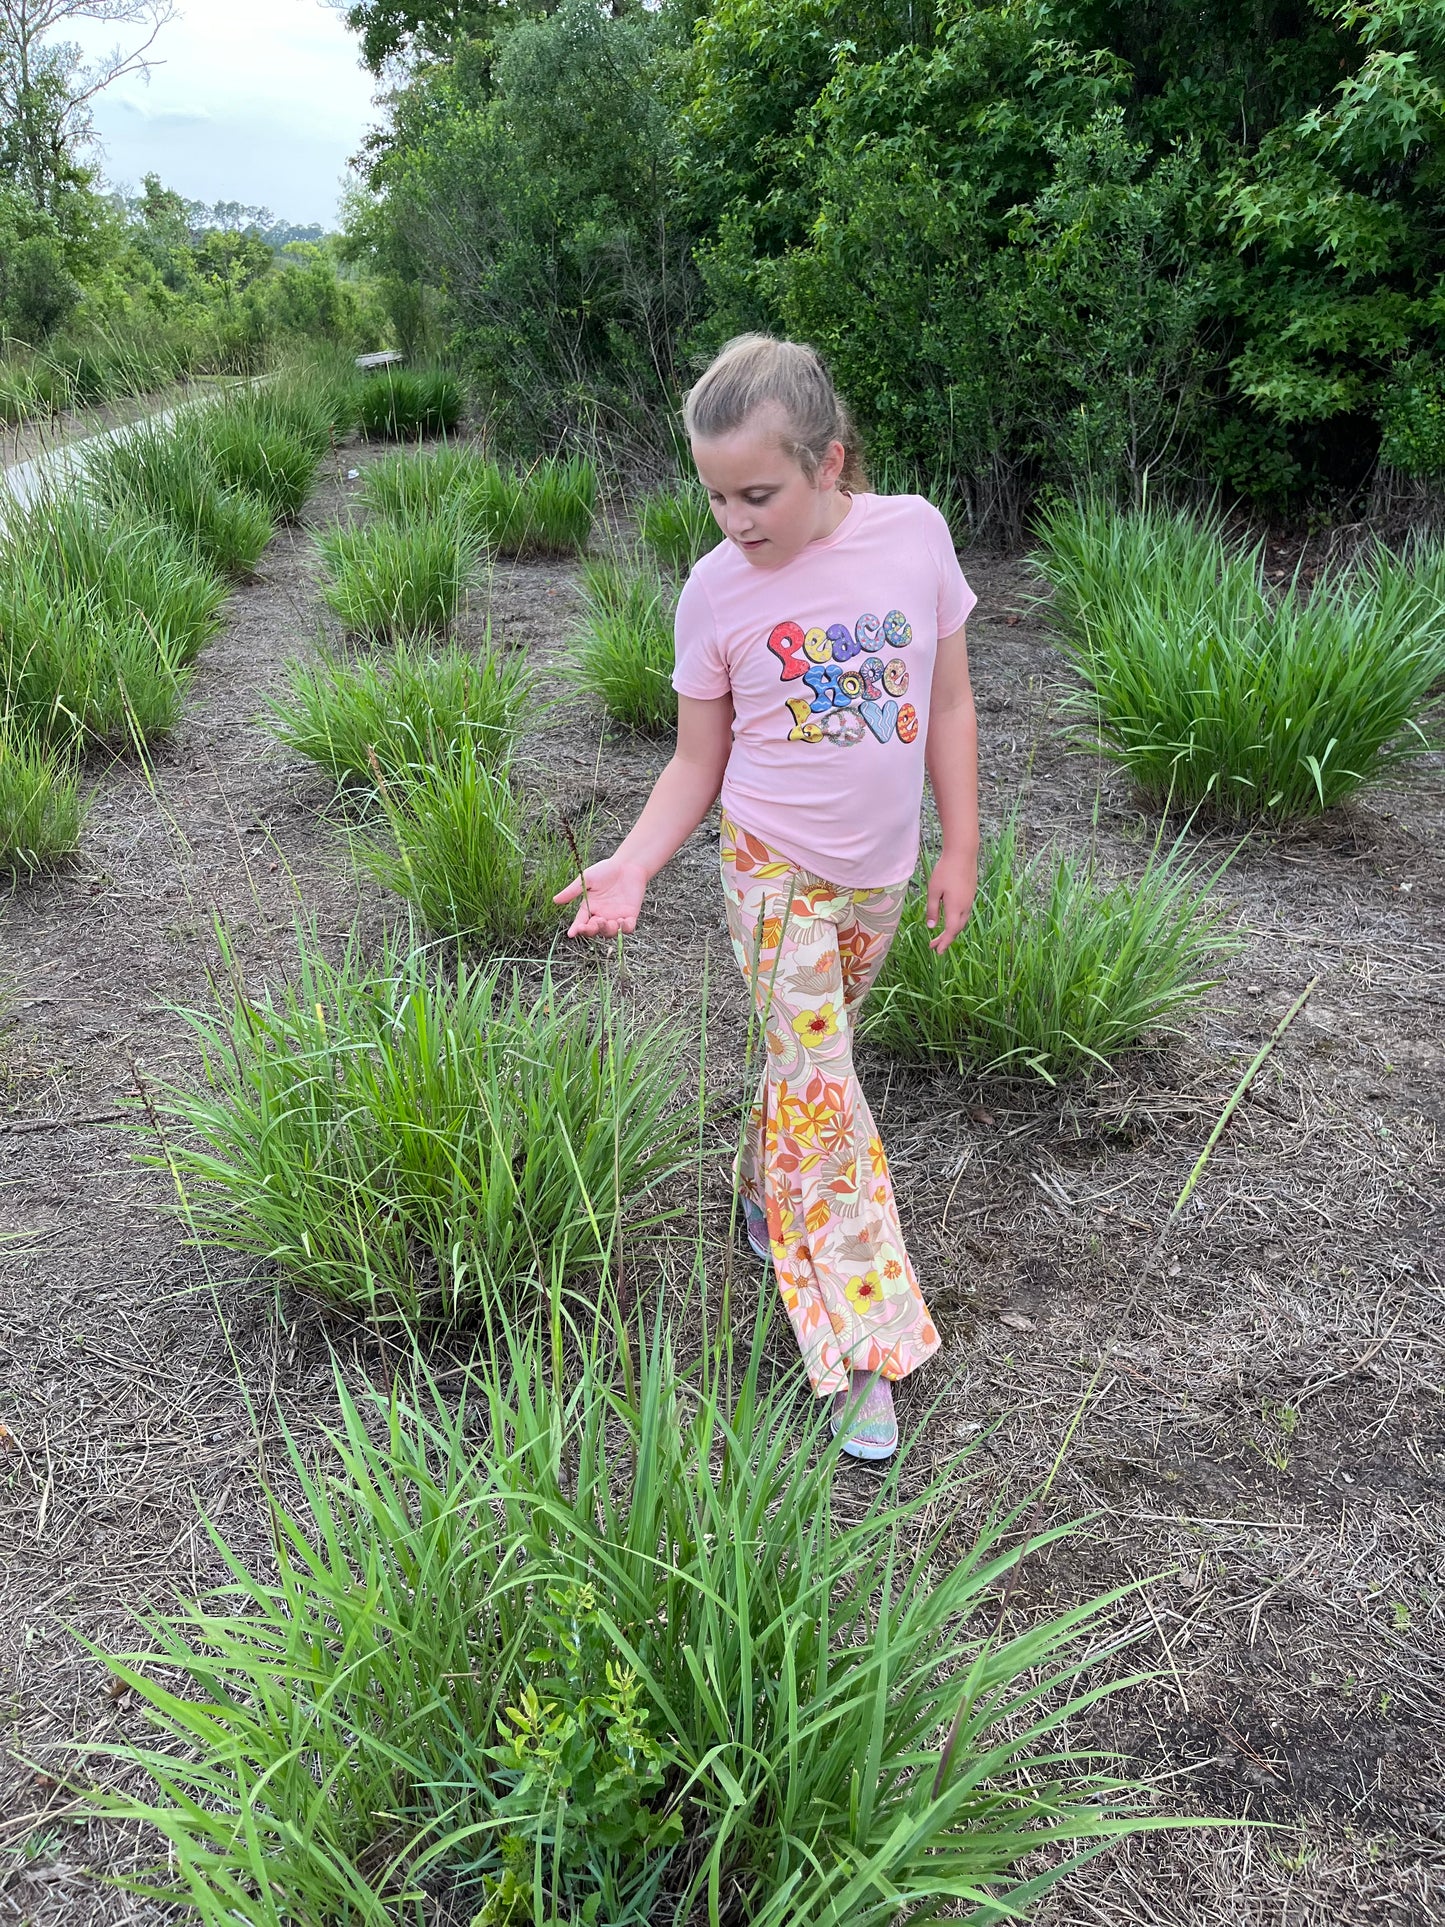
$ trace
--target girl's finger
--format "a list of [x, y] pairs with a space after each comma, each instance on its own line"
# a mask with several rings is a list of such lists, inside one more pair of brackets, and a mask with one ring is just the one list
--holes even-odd
[[573, 901], [580, 895], [583, 889], [583, 878], [579, 875], [554, 896], [553, 902], [561, 906]]

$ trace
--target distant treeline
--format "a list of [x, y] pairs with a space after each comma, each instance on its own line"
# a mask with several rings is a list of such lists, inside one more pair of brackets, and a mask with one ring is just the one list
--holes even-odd
[[519, 440], [593, 431], [659, 437], [664, 407], [710, 347], [741, 327], [786, 330], [823, 346], [863, 418], [875, 456], [949, 477], [978, 526], [1016, 533], [1041, 491], [1085, 485], [1119, 496], [1177, 477], [1278, 512], [1353, 510], [1380, 484], [1430, 487], [1445, 471], [1445, 8], [1430, 0], [822, 0], [526, 1], [360, 0], [347, 15], [390, 98], [389, 119], [369, 145], [367, 189], [348, 218], [347, 250], [383, 275], [402, 340], [443, 337]]

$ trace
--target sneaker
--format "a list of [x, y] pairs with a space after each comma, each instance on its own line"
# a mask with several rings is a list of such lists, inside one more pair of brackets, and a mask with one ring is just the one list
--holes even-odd
[[771, 1262], [772, 1254], [766, 1212], [760, 1207], [744, 1198], [742, 1202], [745, 1226], [748, 1243], [755, 1256], [763, 1263]]
[[834, 1394], [830, 1428], [835, 1438], [847, 1426], [840, 1444], [842, 1452], [857, 1459], [874, 1462], [889, 1459], [897, 1448], [898, 1430], [890, 1383], [869, 1373], [854, 1371], [849, 1389]]

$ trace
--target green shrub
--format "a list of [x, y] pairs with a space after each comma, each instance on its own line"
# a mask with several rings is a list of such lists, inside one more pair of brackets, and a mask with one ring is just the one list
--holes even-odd
[[316, 539], [324, 574], [323, 597], [348, 633], [386, 642], [447, 632], [454, 620], [482, 556], [478, 543], [452, 516], [397, 526], [386, 522], [348, 527], [336, 526]]
[[1158, 806], [1171, 802], [1234, 822], [1281, 821], [1320, 813], [1429, 748], [1423, 727], [1432, 686], [1445, 670], [1445, 570], [1436, 552], [1421, 550], [1403, 565], [1383, 556], [1353, 580], [1327, 575], [1307, 592], [1297, 582], [1272, 595], [1262, 580], [1262, 550], [1229, 543], [1217, 518], [1201, 520], [1155, 507], [1122, 514], [1095, 504], [1055, 506], [1042, 520], [1038, 566], [1054, 590], [1053, 619], [1085, 685], [1070, 705], [1090, 739], [1128, 770], [1143, 796]]
[[362, 503], [376, 515], [403, 524], [422, 519], [450, 516], [456, 511], [458, 497], [470, 489], [480, 489], [501, 472], [476, 449], [455, 443], [422, 453], [394, 453], [366, 466], [359, 491]]
[[685, 484], [644, 497], [636, 507], [639, 537], [660, 567], [684, 575], [701, 556], [725, 539], [704, 493], [698, 486]]
[[568, 993], [546, 981], [536, 990], [500, 966], [443, 968], [403, 933], [388, 940], [375, 966], [350, 947], [336, 966], [324, 961], [313, 935], [303, 936], [293, 984], [253, 1000], [238, 986], [231, 1009], [189, 1017], [203, 1054], [204, 1082], [199, 1091], [170, 1090], [162, 1108], [184, 1131], [172, 1145], [197, 1233], [203, 1240], [274, 1263], [297, 1286], [381, 1320], [461, 1320], [475, 1315], [487, 1289], [513, 1293], [560, 1270], [590, 1270], [607, 1254], [616, 1216], [682, 1162], [684, 1123], [668, 1115], [678, 1076], [666, 1028], [634, 1029], [613, 1013], [604, 988]]
[[0, 584], [0, 666], [5, 726], [49, 749], [65, 751], [73, 745], [139, 749], [171, 731], [177, 719], [191, 671], [165, 654], [142, 616], [113, 614], [93, 595], [62, 604], [53, 603], [29, 581], [11, 578]]
[[356, 391], [358, 421], [363, 433], [370, 438], [411, 439], [450, 432], [461, 418], [462, 394], [458, 381], [444, 370], [388, 370], [364, 378]]
[[706, 1361], [698, 1383], [675, 1365], [672, 1335], [655, 1314], [619, 1350], [583, 1333], [575, 1382], [563, 1383], [537, 1327], [495, 1331], [495, 1356], [469, 1368], [448, 1398], [425, 1372], [354, 1395], [336, 1372], [340, 1419], [317, 1466], [288, 1435], [285, 1485], [264, 1494], [275, 1529], [263, 1572], [220, 1538], [229, 1583], [210, 1598], [148, 1617], [149, 1651], [106, 1659], [160, 1732], [94, 1748], [149, 1777], [153, 1793], [90, 1795], [92, 1807], [155, 1827], [168, 1853], [141, 1890], [188, 1904], [206, 1926], [382, 1927], [431, 1915], [476, 1925], [605, 1921], [611, 1927], [675, 1927], [710, 1920], [770, 1927], [889, 1927], [966, 1904], [971, 1920], [1018, 1919], [1088, 1848], [1146, 1827], [1129, 1786], [1069, 1749], [1069, 1724], [1119, 1684], [1113, 1595], [1062, 1610], [1000, 1615], [1022, 1562], [1064, 1539], [1068, 1527], [1031, 1530], [1024, 1508], [1001, 1508], [982, 1454], [954, 1450], [902, 1492], [900, 1463], [877, 1479], [839, 1481], [825, 1413], [794, 1374], [766, 1381], [764, 1320], [733, 1375]]
[[584, 552], [590, 537], [595, 511], [597, 480], [595, 466], [583, 457], [540, 459], [515, 479], [520, 496], [514, 507], [501, 500], [508, 513], [490, 539], [502, 555], [541, 556]]
[[582, 458], [543, 459], [525, 471], [509, 471], [471, 447], [445, 447], [433, 451], [389, 457], [368, 468], [361, 497], [378, 514], [402, 524], [422, 517], [441, 518], [456, 517], [476, 540], [502, 556], [531, 556], [579, 552], [587, 546], [595, 510], [596, 467]]
[[577, 640], [578, 653], [573, 674], [577, 683], [601, 700], [610, 716], [631, 729], [659, 732], [677, 727], [677, 698], [671, 682], [674, 654], [672, 623], [676, 594], [656, 570], [596, 559], [583, 565], [584, 618]]
[[969, 924], [941, 956], [931, 950], [924, 892], [911, 894], [891, 950], [861, 1020], [865, 1035], [897, 1055], [913, 1060], [941, 1054], [976, 1072], [1037, 1075], [1051, 1084], [1105, 1065], [1153, 1033], [1177, 1028], [1177, 1016], [1213, 988], [1218, 960], [1236, 945], [1217, 929], [1218, 915], [1206, 908], [1207, 885], [1182, 860], [1180, 842], [1162, 854], [1156, 849], [1137, 883], [1100, 880], [1093, 859], [1046, 853], [1025, 858], [1016, 818], [1011, 818], [981, 852], [979, 892]]
[[153, 422], [136, 425], [117, 438], [99, 445], [87, 460], [88, 485], [102, 505], [114, 513], [128, 512], [165, 523], [186, 541], [202, 564], [227, 576], [243, 576], [253, 569], [273, 534], [273, 519], [260, 499], [238, 489], [225, 487], [187, 434]]
[[0, 731], [0, 869], [10, 872], [45, 867], [72, 853], [78, 842], [85, 812], [73, 758], [30, 743], [6, 729]]
[[493, 948], [521, 948], [549, 942], [559, 927], [554, 898], [579, 868], [561, 831], [514, 789], [505, 771], [493, 771], [477, 756], [463, 753], [381, 789], [382, 817], [356, 831], [352, 850], [361, 867], [411, 903], [429, 930]]
[[507, 766], [517, 734], [537, 711], [536, 679], [525, 659], [488, 648], [479, 657], [453, 645], [428, 652], [403, 642], [381, 663], [340, 661], [331, 657], [288, 664], [289, 693], [269, 703], [271, 723], [278, 740], [322, 768], [335, 783], [375, 789], [377, 769], [388, 783], [398, 783], [430, 766], [448, 762], [459, 749], [496, 769]]

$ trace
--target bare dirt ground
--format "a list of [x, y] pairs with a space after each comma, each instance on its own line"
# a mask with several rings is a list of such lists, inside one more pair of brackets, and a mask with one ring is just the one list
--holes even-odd
[[[1133, 1578], [1156, 1578], [1120, 1615], [1141, 1634], [1132, 1663], [1157, 1675], [1094, 1713], [1078, 1740], [1114, 1746], [1159, 1785], [1158, 1811], [1270, 1823], [1150, 1835], [1081, 1869], [1040, 1909], [1039, 1921], [1159, 1927], [1423, 1927], [1445, 1915], [1442, 1275], [1439, 1235], [1445, 792], [1437, 767], [1301, 834], [1244, 848], [1218, 891], [1248, 944], [1185, 1039], [1081, 1090], [1058, 1092], [865, 1062], [921, 1276], [947, 1338], [944, 1354], [904, 1394], [905, 1425], [941, 1393], [918, 1466], [976, 1437], [985, 1499], [1040, 1486], [1077, 1416], [1050, 1511], [1088, 1521], [1061, 1553], [1026, 1570], [1009, 1611], [1051, 1611]], [[332, 1408], [331, 1347], [351, 1371], [378, 1370], [378, 1348], [233, 1264], [191, 1252], [169, 1210], [171, 1186], [113, 1121], [143, 1080], [186, 1074], [192, 1054], [175, 1006], [205, 1003], [219, 915], [253, 984], [287, 974], [298, 906], [333, 940], [382, 930], [389, 905], [351, 874], [313, 777], [256, 722], [263, 694], [320, 622], [306, 529], [281, 534], [202, 662], [181, 729], [150, 768], [104, 772], [78, 861], [59, 876], [20, 885], [0, 918], [0, 962], [10, 993], [0, 1145], [0, 1660], [7, 1766], [0, 1781], [0, 1921], [78, 1927], [166, 1918], [100, 1879], [149, 1857], [145, 1841], [78, 1821], [65, 1744], [129, 1731], [133, 1716], [75, 1635], [116, 1649], [139, 1643], [130, 1616], [218, 1578], [198, 1509], [264, 1559], [258, 1477], [275, 1470], [281, 1420], [312, 1437]], [[981, 715], [986, 825], [1020, 794], [1031, 837], [1098, 842], [1109, 862], [1136, 869], [1153, 831], [1115, 777], [1061, 748], [1056, 709], [1061, 674], [1022, 564], [974, 554], [964, 564], [981, 598], [970, 634]], [[650, 918], [628, 946], [629, 997], [696, 1036], [699, 982], [710, 978], [708, 1060], [719, 1093], [737, 1090], [745, 1012], [723, 936], [714, 832], [706, 826], [659, 881]], [[598, 847], [629, 823], [667, 748], [614, 735], [575, 698], [538, 726], [534, 780], [564, 810], [595, 800]], [[546, 666], [563, 658], [576, 596], [572, 566], [506, 565], [492, 585], [493, 625]], [[1175, 1198], [1243, 1069], [1302, 987], [1318, 976], [1313, 998], [1246, 1100], [1152, 1271], [1145, 1268]], [[306, 519], [325, 522], [355, 486], [339, 474], [321, 489]], [[710, 1177], [720, 1246], [726, 1214], [725, 1159]]]

